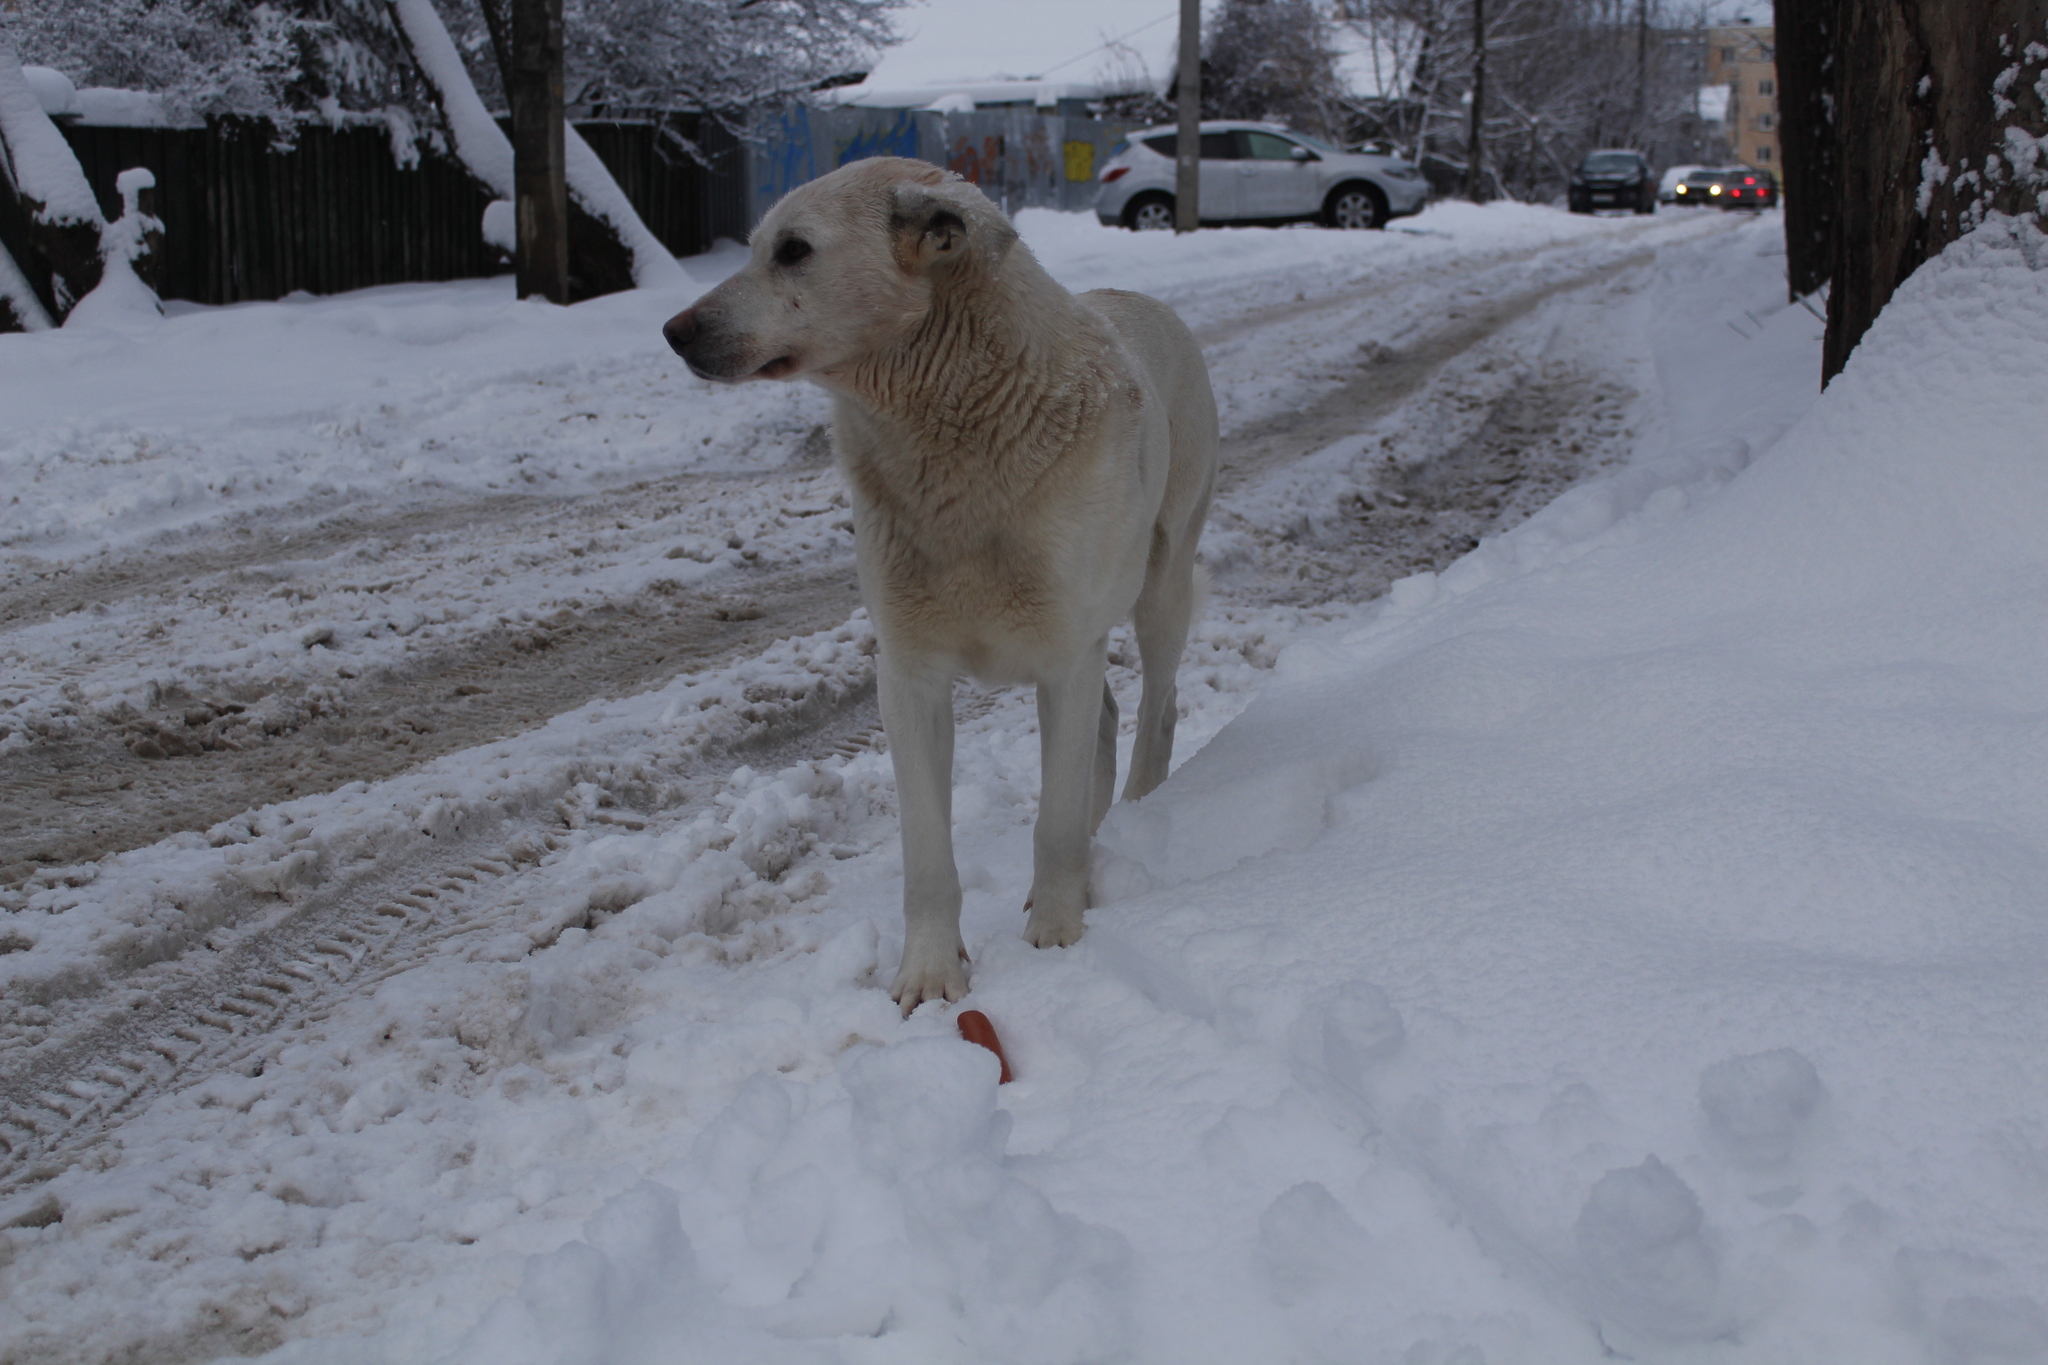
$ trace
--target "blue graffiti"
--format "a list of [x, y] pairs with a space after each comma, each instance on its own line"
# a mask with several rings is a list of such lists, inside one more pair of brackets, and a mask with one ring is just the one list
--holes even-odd
[[906, 111], [895, 111], [887, 126], [879, 128], [860, 128], [838, 146], [837, 165], [843, 166], [853, 161], [878, 156], [917, 157], [918, 139], [916, 120]]

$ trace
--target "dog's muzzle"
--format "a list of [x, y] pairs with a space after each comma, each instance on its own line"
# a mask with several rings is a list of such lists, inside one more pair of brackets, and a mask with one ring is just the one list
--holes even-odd
[[663, 335], [673, 351], [686, 361], [690, 361], [689, 348], [699, 335], [700, 327], [693, 308], [675, 315], [664, 326]]
[[708, 328], [700, 316], [700, 309], [693, 307], [673, 317], [663, 328], [664, 338], [697, 377], [714, 381], [733, 382], [749, 379], [778, 379], [788, 377], [797, 367], [791, 356], [779, 356], [756, 366], [743, 345], [719, 328], [719, 319], [714, 315]]

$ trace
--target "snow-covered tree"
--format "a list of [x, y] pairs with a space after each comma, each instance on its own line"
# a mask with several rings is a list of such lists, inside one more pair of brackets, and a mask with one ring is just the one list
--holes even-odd
[[[1496, 189], [1535, 199], [1554, 195], [1581, 154], [1596, 146], [1635, 146], [1662, 160], [1686, 160], [1696, 121], [1694, 101], [1702, 75], [1701, 6], [1693, 0], [1485, 0], [1486, 90], [1481, 122], [1485, 164]], [[1338, 20], [1378, 76], [1383, 96], [1355, 105], [1363, 133], [1383, 136], [1420, 151], [1463, 161], [1471, 152], [1471, 90], [1475, 51], [1472, 0], [1335, 0]]]
[[60, 69], [81, 86], [106, 86], [151, 91], [163, 97], [168, 112], [179, 119], [241, 113], [289, 122], [292, 111], [291, 89], [305, 76], [303, 60], [314, 35], [308, 23], [273, 4], [242, 5], [231, 0], [17, 0], [0, 14], [0, 21], [27, 61]]
[[5, 32], [0, 32], [0, 209], [13, 244], [0, 243], [0, 301], [0, 330], [18, 330], [62, 321], [76, 303], [100, 282], [102, 215], [90, 185], [69, 146], [46, 115]]
[[[573, 110], [601, 115], [650, 110], [732, 111], [799, 94], [828, 80], [865, 70], [879, 50], [894, 40], [889, 15], [907, 0], [564, 0], [565, 98]], [[442, 0], [443, 10], [473, 55], [493, 54], [498, 71], [507, 64], [510, 0]]]
[[1345, 93], [1339, 81], [1330, 25], [1322, 0], [1223, 0], [1204, 34], [1202, 101], [1205, 117], [1272, 120], [1323, 136], [1336, 133]]
[[[419, 75], [383, 0], [8, 0], [0, 5], [0, 29], [10, 34], [27, 61], [61, 69], [79, 85], [103, 85], [157, 92], [176, 117], [243, 115], [286, 126], [302, 118], [398, 109], [431, 123], [436, 100]], [[889, 15], [907, 0], [566, 0], [567, 97], [573, 117], [660, 110], [735, 111], [807, 90], [834, 77], [862, 70], [893, 37]], [[487, 105], [501, 109], [504, 49], [509, 43], [509, 0], [433, 0]]]

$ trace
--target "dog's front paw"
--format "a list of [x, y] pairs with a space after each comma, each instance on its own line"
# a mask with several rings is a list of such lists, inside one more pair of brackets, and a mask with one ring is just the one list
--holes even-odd
[[1079, 907], [1064, 911], [1040, 907], [1035, 896], [1032, 901], [1027, 903], [1028, 916], [1024, 934], [1026, 941], [1039, 948], [1064, 947], [1079, 941], [1084, 932], [1083, 914]]
[[928, 1000], [958, 1001], [966, 995], [968, 963], [964, 947], [957, 942], [935, 951], [907, 943], [899, 972], [890, 992], [906, 1016]]

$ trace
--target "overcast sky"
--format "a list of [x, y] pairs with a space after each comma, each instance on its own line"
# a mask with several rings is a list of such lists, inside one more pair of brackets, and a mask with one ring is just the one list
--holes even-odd
[[[897, 24], [906, 41], [882, 54], [870, 79], [871, 86], [923, 86], [949, 82], [1042, 77], [1086, 82], [1104, 78], [1119, 66], [1142, 65], [1155, 80], [1166, 79], [1177, 36], [1178, 5], [1169, 0], [915, 0], [897, 14]], [[1710, 18], [1716, 22], [1772, 23], [1772, 8], [1768, 0], [1710, 0]]]

